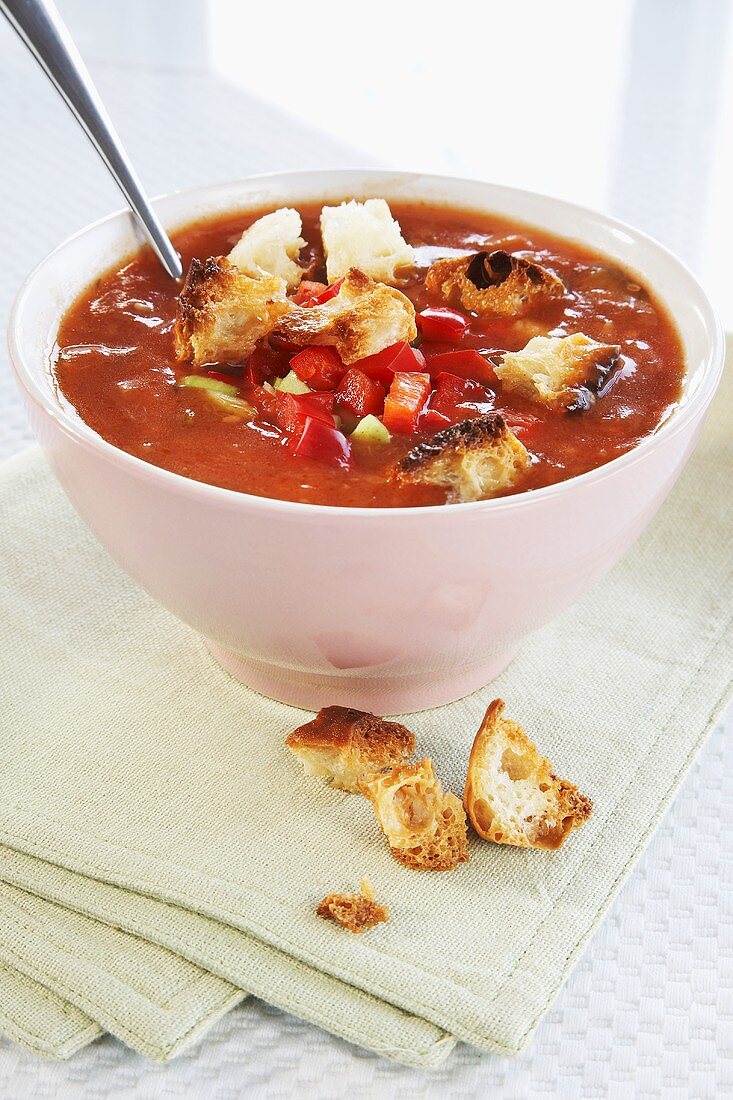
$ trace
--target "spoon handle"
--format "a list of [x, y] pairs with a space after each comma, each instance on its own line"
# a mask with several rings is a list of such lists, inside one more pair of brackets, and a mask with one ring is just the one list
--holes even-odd
[[61, 95], [105, 163], [140, 223], [145, 235], [167, 272], [178, 280], [183, 274], [181, 260], [154, 212], [77, 49], [52, 0], [0, 0], [0, 9]]

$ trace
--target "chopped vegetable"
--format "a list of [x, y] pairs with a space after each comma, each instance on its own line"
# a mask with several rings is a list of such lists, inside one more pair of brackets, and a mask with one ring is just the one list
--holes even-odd
[[208, 398], [228, 414], [240, 417], [244, 419], [250, 419], [255, 413], [254, 407], [248, 402], [241, 398], [217, 391], [208, 391]]
[[313, 304], [313, 300], [326, 290], [328, 289], [327, 285], [324, 283], [303, 279], [291, 300], [294, 304], [302, 306], [309, 306]]
[[295, 436], [302, 432], [307, 418], [318, 419], [333, 428], [334, 422], [332, 413], [328, 407], [328, 398], [333, 405], [333, 394], [294, 394], [279, 390], [276, 395], [276, 415], [278, 423], [287, 434]]
[[[486, 414], [492, 410], [494, 403], [493, 394], [486, 387], [471, 379], [464, 378], [442, 371], [437, 378], [436, 387], [430, 398], [427, 412], [441, 414], [447, 423], [456, 423], [464, 419]], [[423, 416], [420, 427], [428, 427]], [[446, 425], [434, 420], [441, 427]]]
[[286, 374], [288, 369], [288, 361], [286, 355], [281, 350], [262, 344], [254, 349], [248, 359], [244, 374], [246, 381], [253, 385], [260, 386], [272, 378]]
[[313, 297], [309, 302], [305, 303], [310, 306], [322, 305], [338, 295], [345, 278], [340, 278], [329, 286]]
[[377, 444], [387, 444], [392, 440], [389, 432], [382, 422], [374, 415], [368, 413], [359, 423], [349, 437], [350, 440], [356, 440], [362, 443]]
[[385, 396], [385, 388], [381, 383], [370, 377], [358, 368], [350, 368], [345, 374], [335, 392], [335, 398], [338, 405], [343, 407], [359, 418], [365, 417], [369, 414], [379, 415], [383, 412]]
[[182, 379], [180, 385], [189, 388], [196, 388], [235, 396], [238, 391], [237, 386], [206, 375], [189, 375]]
[[338, 353], [331, 347], [312, 346], [305, 348], [294, 356], [290, 363], [291, 370], [313, 390], [331, 390], [339, 383], [345, 371], [345, 367]]
[[492, 366], [482, 354], [476, 349], [464, 349], [427, 356], [427, 368], [432, 376], [436, 377], [441, 373], [446, 372], [466, 378], [495, 384], [496, 380]]
[[297, 455], [335, 463], [342, 466], [348, 466], [351, 452], [349, 442], [343, 434], [334, 427], [328, 425], [321, 420], [308, 416], [305, 421], [302, 432], [294, 448], [294, 453]]
[[232, 376], [233, 375], [222, 372], [210, 370], [205, 372], [205, 375], [210, 378], [215, 379], [228, 384], [234, 384]]
[[291, 370], [285, 377], [276, 379], [274, 386], [274, 390], [295, 394], [311, 393], [310, 387], [300, 379], [296, 373]]
[[418, 418], [425, 404], [431, 389], [430, 375], [422, 373], [396, 373], [389, 392], [386, 398], [383, 421], [389, 432], [408, 434], [416, 430]]
[[376, 354], [360, 360], [357, 365], [359, 369], [370, 377], [389, 387], [396, 373], [400, 372], [404, 373], [424, 370], [426, 365], [423, 353], [406, 342], [402, 342], [391, 346]]
[[417, 315], [417, 320], [423, 336], [426, 340], [440, 341], [448, 343], [459, 343], [469, 326], [469, 321], [462, 313], [448, 308], [440, 307], [429, 307]]

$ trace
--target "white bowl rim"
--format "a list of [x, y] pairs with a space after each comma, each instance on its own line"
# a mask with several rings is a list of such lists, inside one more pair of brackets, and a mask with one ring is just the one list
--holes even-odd
[[[383, 168], [325, 168], [264, 173], [171, 191], [154, 197], [154, 202], [180, 197], [192, 200], [217, 188], [299, 179], [328, 174], [345, 178], [401, 179], [443, 181], [449, 184], [485, 184], [494, 191], [551, 203], [570, 212], [588, 216], [635, 239], [638, 243], [651, 245], [684, 274], [698, 293], [703, 320], [710, 336], [710, 349], [701, 370], [701, 383], [689, 399], [674, 409], [668, 419], [626, 453], [586, 472], [537, 489], [481, 501], [417, 506], [381, 507], [326, 505], [266, 497], [212, 485], [156, 466], [109, 443], [81, 419], [52, 398], [27, 367], [18, 336], [19, 321], [37, 276], [50, 260], [80, 238], [115, 220], [132, 217], [128, 208], [119, 209], [74, 232], [49, 253], [33, 268], [18, 290], [9, 315], [7, 335], [11, 361], [16, 377], [28, 396], [48, 414], [65, 434], [106, 460], [122, 466], [138, 478], [151, 478], [179, 495], [207, 496], [230, 508], [252, 508], [295, 515], [369, 519], [400, 519], [473, 512], [495, 512], [526, 507], [572, 491], [577, 485], [591, 485], [635, 464], [660, 442], [675, 435], [711, 401], [722, 376], [725, 358], [725, 336], [721, 321], [700, 284], [688, 266], [658, 240], [626, 222], [588, 207], [538, 192], [465, 177]], [[183, 220], [178, 229], [193, 223]]]

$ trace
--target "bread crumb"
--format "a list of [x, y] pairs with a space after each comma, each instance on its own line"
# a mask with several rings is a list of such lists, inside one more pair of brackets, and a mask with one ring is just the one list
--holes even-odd
[[568, 781], [556, 777], [548, 760], [542, 756], [517, 723], [503, 718], [504, 702], [497, 698], [489, 706], [471, 750], [464, 799], [472, 825], [482, 839], [526, 848], [557, 849], [563, 844], [570, 832], [586, 822], [592, 811], [592, 802]]
[[336, 893], [327, 895], [319, 904], [316, 911], [318, 916], [334, 921], [353, 933], [361, 933], [369, 928], [389, 920], [389, 911], [386, 907], [376, 902], [374, 892], [368, 880], [364, 879], [361, 884], [359, 893], [349, 895]]
[[258, 219], [244, 231], [240, 239], [228, 254], [228, 259], [241, 273], [260, 279], [264, 275], [274, 275], [284, 280], [288, 290], [294, 290], [302, 279], [304, 271], [297, 262], [301, 249], [307, 244], [301, 235], [302, 221], [299, 212], [291, 208], [281, 208]]
[[538, 336], [531, 338], [521, 351], [505, 353], [501, 362], [495, 368], [495, 373], [505, 388], [542, 404], [551, 405], [566, 397], [572, 389], [593, 380], [593, 373], [599, 371], [606, 372], [615, 364], [620, 352], [620, 346], [599, 343], [580, 332], [571, 335], [554, 337]]

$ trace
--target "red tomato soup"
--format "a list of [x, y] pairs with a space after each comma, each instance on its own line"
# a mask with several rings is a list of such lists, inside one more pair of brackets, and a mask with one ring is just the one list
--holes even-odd
[[[111, 444], [150, 463], [189, 478], [240, 492], [292, 501], [342, 506], [383, 507], [434, 505], [458, 499], [451, 484], [399, 476], [407, 455], [434, 440], [437, 451], [451, 426], [493, 417], [514, 434], [525, 456], [514, 480], [483, 495], [499, 496], [534, 490], [589, 471], [630, 450], [665, 420], [680, 398], [685, 363], [680, 339], [668, 314], [638, 277], [583, 246], [487, 213], [398, 202], [390, 207], [412, 249], [416, 266], [403, 268], [392, 284], [415, 305], [418, 336], [347, 366], [333, 347], [302, 345], [271, 331], [240, 361], [193, 363], [177, 359], [175, 333], [179, 289], [146, 248], [90, 286], [62, 319], [53, 369], [60, 390], [85, 422]], [[426, 273], [437, 259], [478, 253], [493, 256], [495, 269], [516, 255], [552, 273], [565, 289], [516, 316], [488, 315], [426, 286]], [[535, 336], [564, 337], [576, 333], [617, 348], [611, 361], [550, 401], [499, 380], [504, 353], [521, 351]], [[247, 227], [267, 210], [234, 214], [191, 225], [174, 236], [186, 269], [192, 260], [226, 255]], [[322, 304], [340, 292], [337, 284], [328, 289], [319, 229], [320, 206], [300, 206], [306, 244], [299, 256], [306, 280], [293, 295], [301, 310]], [[360, 419], [370, 414], [390, 429], [387, 442], [349, 438]], [[275, 390], [291, 371], [312, 393], [296, 394]], [[200, 388], [192, 376], [220, 383], [221, 389]]]

